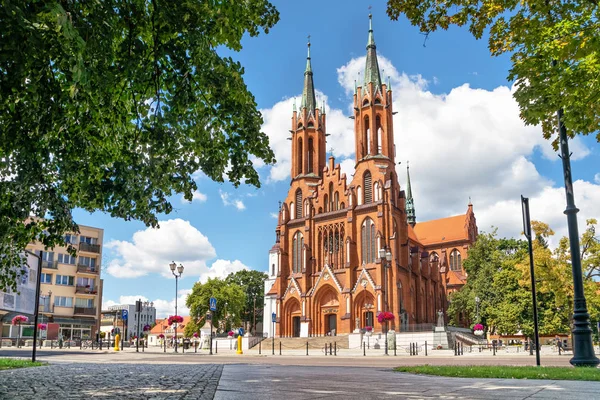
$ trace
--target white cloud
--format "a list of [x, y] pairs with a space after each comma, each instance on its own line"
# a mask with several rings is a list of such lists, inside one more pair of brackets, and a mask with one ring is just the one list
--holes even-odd
[[220, 196], [224, 205], [229, 207], [229, 205], [233, 206], [239, 210], [243, 210], [246, 208], [242, 200], [238, 199], [233, 199], [229, 193], [219, 190]]
[[207, 196], [197, 190], [195, 190], [192, 195], [193, 195], [192, 200], [191, 202], [186, 200], [184, 197], [181, 198], [181, 202], [189, 204], [190, 203], [197, 202], [201, 203], [206, 201], [207, 200]]
[[232, 261], [228, 260], [218, 259], [212, 265], [207, 272], [204, 272], [201, 276], [199, 280], [202, 283], [206, 283], [209, 278], [217, 278], [222, 279], [226, 278], [229, 274], [237, 272], [243, 270], [249, 270], [250, 268], [242, 263], [241, 261], [237, 260]]
[[[419, 75], [409, 76], [398, 71], [389, 60], [379, 54], [379, 62], [384, 82], [390, 77], [394, 100], [394, 139], [396, 146], [396, 161], [403, 161], [397, 170], [402, 188], [406, 183], [406, 160], [410, 160], [412, 186], [418, 220], [422, 221], [466, 212], [469, 196], [473, 201], [480, 229], [489, 231], [491, 225], [498, 226], [501, 234], [513, 236], [519, 235], [521, 229], [520, 194], [531, 198], [532, 217], [549, 223], [559, 236], [566, 233], [566, 220], [563, 214], [564, 192], [561, 182], [553, 182], [541, 174], [531, 160], [534, 152], [539, 151], [543, 157], [555, 162], [560, 162], [549, 141], [543, 139], [540, 127], [526, 126], [519, 117], [519, 108], [513, 97], [514, 87], [501, 86], [492, 90], [476, 89], [466, 83], [443, 94], [435, 94], [428, 90], [429, 82]], [[349, 181], [354, 173], [354, 143], [353, 122], [346, 116], [352, 113], [351, 97], [354, 91], [354, 81], [358, 80], [360, 85], [366, 57], [358, 57], [337, 69], [338, 81], [347, 95], [348, 105], [346, 111], [327, 108], [327, 151], [332, 147]], [[288, 140], [293, 99], [284, 99], [269, 109], [262, 110], [265, 123], [262, 129], [268, 134], [278, 162], [270, 171], [269, 180], [274, 181], [289, 179], [291, 146]], [[578, 207], [582, 210], [579, 215], [580, 226], [587, 218], [600, 215], [600, 174], [596, 174], [594, 183], [582, 181], [575, 182], [575, 193]], [[590, 155], [590, 149], [577, 137], [569, 142], [574, 161]]]
[[274, 212], [270, 213], [271, 218], [278, 219], [278, 213], [272, 213]]
[[215, 250], [207, 238], [187, 221], [180, 219], [159, 221], [160, 229], [149, 228], [135, 233], [131, 241], [123, 241], [113, 240], [108, 242], [105, 247], [112, 250], [115, 254], [113, 259], [108, 262], [107, 273], [119, 278], [133, 278], [143, 276], [152, 273], [158, 273], [169, 278], [171, 274], [168, 265], [174, 260], [184, 265], [186, 275], [193, 275], [198, 276], [207, 270], [206, 261], [216, 257]]

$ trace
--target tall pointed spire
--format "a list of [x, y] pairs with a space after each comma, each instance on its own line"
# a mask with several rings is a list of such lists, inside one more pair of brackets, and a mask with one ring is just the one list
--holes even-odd
[[369, 14], [369, 29], [367, 49], [366, 65], [365, 69], [364, 80], [365, 89], [367, 88], [368, 83], [372, 83], [374, 90], [380, 89], [382, 84], [380, 74], [376, 52], [376, 46], [375, 44], [372, 26], [372, 14]]
[[414, 199], [413, 199], [411, 186], [409, 168], [408, 161], [407, 163], [407, 178], [406, 201], [406, 207], [407, 221], [413, 228], [416, 223], [416, 218], [414, 204]]
[[304, 83], [302, 99], [301, 105], [301, 109], [307, 108], [309, 114], [313, 113], [314, 115], [316, 104], [314, 87], [313, 78], [313, 74], [311, 66], [310, 47], [310, 35], [309, 35], [307, 60], [306, 67], [304, 75]]

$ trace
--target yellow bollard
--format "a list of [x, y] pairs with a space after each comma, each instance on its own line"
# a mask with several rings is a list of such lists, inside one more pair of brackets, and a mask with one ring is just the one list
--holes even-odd
[[115, 342], [114, 349], [115, 351], [119, 351], [119, 348], [120, 336], [118, 333], [115, 337]]
[[242, 337], [240, 334], [237, 339], [237, 349], [236, 354], [243, 354], [242, 347]]

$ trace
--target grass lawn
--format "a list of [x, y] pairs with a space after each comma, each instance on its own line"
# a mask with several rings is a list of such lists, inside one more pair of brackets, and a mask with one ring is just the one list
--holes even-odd
[[439, 366], [423, 365], [421, 366], [406, 366], [395, 368], [395, 372], [404, 372], [417, 374], [430, 375], [453, 377], [478, 378], [528, 379], [571, 380], [600, 381], [600, 369], [596, 368], [551, 367], [517, 366]]
[[39, 362], [32, 362], [28, 360], [17, 359], [5, 358], [0, 358], [0, 370], [4, 370], [17, 368], [21, 368], [46, 365], [45, 363]]

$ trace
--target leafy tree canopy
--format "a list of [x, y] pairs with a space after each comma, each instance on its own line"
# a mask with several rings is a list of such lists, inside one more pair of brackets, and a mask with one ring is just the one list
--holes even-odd
[[237, 284], [227, 282], [217, 278], [211, 278], [204, 284], [198, 282], [193, 286], [192, 293], [189, 294], [186, 300], [186, 304], [190, 311], [190, 315], [195, 321], [200, 321], [200, 328], [204, 323], [206, 315], [209, 310], [209, 305], [210, 297], [215, 297], [217, 301], [217, 311], [212, 313], [213, 322], [213, 326], [225, 330], [241, 325], [242, 318], [242, 313], [246, 304], [246, 294], [243, 288]]
[[[0, 10], [0, 211], [0, 288], [15, 287], [15, 270], [9, 267], [20, 263], [19, 255], [28, 243], [37, 238], [49, 247], [64, 244], [63, 233], [78, 230], [70, 211], [77, 206], [91, 212], [99, 210], [126, 220], [137, 219], [150, 226], [157, 226], [157, 214], [171, 212], [170, 196], [179, 192], [190, 201], [196, 186], [192, 175], [199, 170], [215, 181], [224, 181], [224, 176], [235, 185], [245, 183], [260, 186], [259, 177], [253, 166], [254, 158], [273, 164], [274, 157], [265, 134], [260, 131], [263, 120], [254, 98], [243, 81], [244, 70], [240, 63], [219, 54], [220, 49], [241, 50], [241, 37], [266, 32], [280, 19], [277, 10], [266, 0], [248, 0], [240, 2], [140, 0], [120, 1], [38, 1], [4, 0]], [[51, 219], [23, 223], [32, 215]]]
[[[438, 29], [448, 29], [451, 25], [468, 26], [469, 31], [477, 40], [489, 31], [488, 47], [493, 56], [511, 53], [512, 67], [507, 78], [516, 82], [515, 98], [520, 106], [521, 116], [526, 124], [541, 125], [545, 139], [555, 138], [558, 131], [556, 113], [559, 108], [564, 108], [564, 123], [570, 135], [596, 133], [596, 139], [600, 141], [600, 88], [597, 81], [600, 74], [600, 8], [597, 0], [489, 0], [477, 1], [451, 0], [388, 0], [387, 14], [391, 19], [396, 20], [403, 15], [424, 34], [428, 35]], [[555, 149], [558, 143], [554, 140]]]
[[233, 283], [242, 287], [246, 294], [246, 301], [243, 312], [243, 318], [245, 321], [254, 322], [253, 313], [257, 311], [256, 320], [257, 322], [262, 320], [262, 313], [257, 312], [263, 308], [264, 298], [264, 283], [268, 276], [266, 273], [254, 270], [242, 270], [235, 273], [229, 274], [225, 280], [228, 283]]

